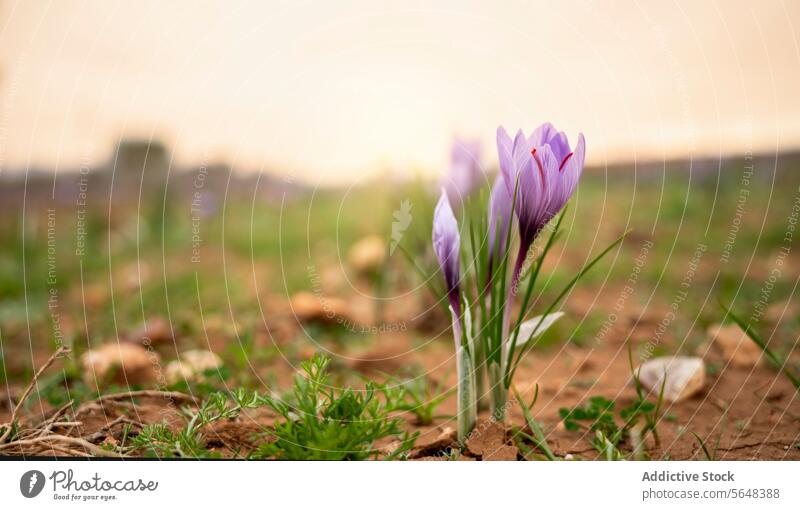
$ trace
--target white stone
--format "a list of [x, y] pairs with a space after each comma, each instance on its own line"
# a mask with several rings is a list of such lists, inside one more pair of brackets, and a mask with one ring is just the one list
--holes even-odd
[[714, 347], [731, 366], [738, 367], [749, 368], [755, 366], [759, 361], [762, 355], [762, 350], [747, 335], [739, 326], [735, 324], [729, 325], [718, 325], [709, 327], [708, 333]]
[[172, 384], [182, 381], [198, 380], [202, 377], [204, 372], [222, 367], [222, 360], [215, 353], [205, 350], [191, 350], [181, 353], [180, 360], [174, 360], [168, 363], [165, 371], [167, 381]]
[[81, 357], [84, 381], [91, 387], [103, 386], [110, 381], [120, 385], [134, 384], [141, 385], [148, 385], [156, 382], [158, 375], [159, 357], [157, 353], [151, 350], [147, 350], [140, 345], [123, 342], [110, 342], [84, 353]]
[[684, 400], [698, 393], [703, 388], [705, 381], [705, 365], [702, 359], [697, 357], [667, 356], [646, 361], [637, 369], [638, 375], [643, 387], [657, 395], [660, 391], [666, 374], [666, 383], [664, 387], [664, 398], [672, 402]]

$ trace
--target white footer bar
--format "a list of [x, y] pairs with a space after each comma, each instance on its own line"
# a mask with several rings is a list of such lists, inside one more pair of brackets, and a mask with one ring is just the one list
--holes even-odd
[[233, 505], [259, 504], [259, 508], [299, 508], [398, 509], [465, 506], [461, 507], [507, 508], [511, 505], [534, 508], [574, 508], [586, 505], [619, 508], [728, 508], [754, 505], [758, 508], [800, 508], [799, 464], [791, 462], [540, 462], [513, 463], [465, 462], [252, 462], [230, 461], [196, 462], [139, 461], [0, 461], [0, 495], [3, 508], [134, 508], [140, 510], [148, 505], [172, 505], [229, 508]]

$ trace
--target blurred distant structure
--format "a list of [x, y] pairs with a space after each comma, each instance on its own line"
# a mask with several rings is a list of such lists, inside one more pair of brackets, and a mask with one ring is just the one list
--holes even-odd
[[135, 181], [150, 184], [165, 180], [170, 162], [170, 153], [166, 146], [158, 140], [132, 139], [120, 140], [116, 147], [111, 166], [115, 174], [115, 178], [125, 182]]

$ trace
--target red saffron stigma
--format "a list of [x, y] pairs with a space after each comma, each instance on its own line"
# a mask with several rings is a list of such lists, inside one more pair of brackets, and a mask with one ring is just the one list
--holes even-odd
[[559, 172], [561, 172], [567, 162], [573, 154], [572, 152], [565, 157], [561, 163], [559, 168]]
[[538, 167], [540, 174], [541, 177], [544, 181], [545, 177], [544, 172], [542, 164], [540, 160], [537, 156], [537, 150], [535, 147], [531, 150], [531, 154]]

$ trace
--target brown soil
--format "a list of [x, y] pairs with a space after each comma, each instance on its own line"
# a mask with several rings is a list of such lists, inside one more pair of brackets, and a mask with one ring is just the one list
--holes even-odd
[[[715, 375], [709, 375], [702, 393], [684, 401], [664, 404], [663, 417], [658, 427], [660, 446], [648, 436], [645, 453], [649, 459], [679, 460], [706, 459], [695, 433], [712, 449], [719, 460], [800, 460], [800, 397], [786, 378], [764, 362], [752, 368], [726, 366], [723, 360], [707, 359], [720, 369]], [[622, 407], [634, 401], [635, 392], [630, 383], [628, 348], [630, 343], [634, 353], [647, 338], [646, 332], [637, 332], [637, 328], [653, 329], [643, 317], [637, 325], [623, 324], [609, 331], [602, 343], [582, 347], [566, 344], [530, 356], [520, 367], [515, 378], [515, 387], [528, 402], [539, 385], [538, 401], [533, 411], [536, 419], [542, 423], [552, 450], [557, 455], [590, 460], [598, 457], [586, 433], [566, 430], [560, 421], [558, 409], [575, 407], [593, 396], [602, 396]], [[455, 375], [447, 368], [453, 363], [451, 342], [443, 339], [427, 342], [416, 349], [406, 334], [393, 333], [378, 338], [375, 349], [353, 355], [347, 361], [335, 360], [336, 365], [370, 374], [395, 373], [402, 367], [414, 364], [426, 368], [432, 376], [449, 372], [447, 384], [455, 384]], [[177, 416], [175, 407], [159, 398], [142, 398], [133, 404], [129, 401], [90, 406], [74, 418], [83, 424], [55, 432], [91, 439], [95, 444], [121, 442], [124, 421], [108, 426], [119, 417], [142, 423], [155, 423], [164, 420], [177, 426], [183, 422]], [[458, 460], [520, 460], [525, 459], [512, 436], [514, 426], [523, 426], [524, 419], [520, 409], [512, 404], [508, 414], [508, 427], [489, 421], [484, 411], [473, 435], [468, 441]], [[268, 412], [243, 414], [237, 420], [217, 424], [206, 431], [207, 446], [225, 456], [245, 455], [255, 447], [254, 437], [273, 419]], [[441, 419], [431, 426], [418, 427], [408, 415], [408, 428], [421, 433], [411, 459], [438, 460], [446, 458], [456, 447], [454, 419]], [[288, 384], [296, 369], [280, 357], [271, 368], [280, 384]], [[455, 397], [442, 403], [438, 414], [451, 415], [455, 412]], [[36, 403], [36, 416], [23, 417], [28, 423], [39, 422], [49, 411]], [[7, 397], [0, 408], [0, 422], [10, 418]]]
[[[647, 442], [647, 456], [652, 459], [675, 460], [705, 460], [705, 455], [692, 432], [702, 438], [709, 450], [719, 443], [714, 454], [718, 460], [800, 460], [800, 399], [795, 394], [795, 389], [786, 378], [763, 363], [751, 369], [727, 367], [715, 376], [709, 376], [703, 391], [692, 398], [676, 403], [664, 403], [662, 420], [659, 424], [660, 445], [656, 446], [650, 437]], [[591, 438], [587, 433], [568, 431], [563, 427], [558, 412], [561, 407], [571, 408], [597, 395], [616, 401], [619, 408], [630, 404], [637, 394], [630, 382], [627, 348], [624, 344], [607, 343], [591, 348], [565, 347], [534, 358], [521, 367], [515, 378], [515, 386], [527, 401], [533, 398], [535, 387], [539, 384], [539, 396], [534, 411], [535, 419], [543, 423], [549, 443], [555, 454], [561, 457], [569, 454], [578, 459], [596, 459], [598, 455], [589, 442]], [[484, 460], [522, 458], [514, 446], [508, 427], [502, 441], [499, 426], [494, 424], [476, 440], [468, 441], [465, 455]], [[444, 427], [455, 427], [454, 421], [435, 428], [421, 429], [419, 444], [426, 458], [443, 452], [456, 441], [442, 443], [440, 436]], [[522, 412], [517, 406], [511, 406], [508, 423], [521, 426], [525, 422]], [[454, 413], [454, 401], [443, 404], [443, 413]], [[436, 364], [428, 354], [429, 364]]]

